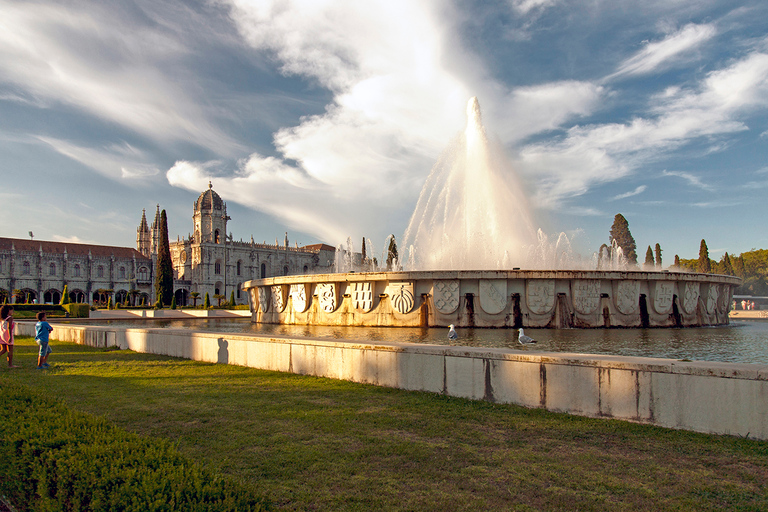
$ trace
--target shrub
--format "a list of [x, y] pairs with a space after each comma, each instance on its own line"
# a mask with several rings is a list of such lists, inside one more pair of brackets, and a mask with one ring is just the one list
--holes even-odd
[[20, 512], [42, 510], [84, 511], [120, 510], [124, 511], [167, 510], [214, 511], [259, 511], [267, 509], [268, 503], [252, 494], [244, 485], [201, 467], [178, 452], [172, 443], [162, 438], [144, 438], [117, 428], [105, 420], [74, 411], [36, 390], [5, 380], [0, 398], [0, 448], [0, 490]]
[[77, 318], [88, 318], [89, 316], [90, 307], [89, 304], [83, 303], [71, 303], [63, 305], [63, 308], [69, 313], [70, 317]]

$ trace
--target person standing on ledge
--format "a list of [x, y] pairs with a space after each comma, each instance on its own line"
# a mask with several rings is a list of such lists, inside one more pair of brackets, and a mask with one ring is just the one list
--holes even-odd
[[52, 352], [52, 350], [49, 345], [49, 333], [53, 330], [46, 320], [46, 312], [38, 312], [36, 316], [38, 320], [35, 327], [36, 331], [35, 339], [40, 347], [39, 352], [37, 369], [46, 369], [50, 367], [47, 362], [48, 355]]
[[9, 305], [3, 305], [0, 309], [0, 355], [7, 353], [8, 368], [19, 368], [19, 366], [13, 364], [14, 332], [13, 307]]

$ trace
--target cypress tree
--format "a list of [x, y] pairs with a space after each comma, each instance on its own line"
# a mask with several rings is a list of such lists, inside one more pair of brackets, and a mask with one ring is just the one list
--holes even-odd
[[644, 267], [646, 269], [652, 269], [654, 265], [654, 258], [653, 251], [650, 245], [649, 245], [647, 249], [645, 258]]
[[396, 243], [394, 235], [391, 235], [390, 243], [388, 249], [387, 258], [386, 260], [387, 270], [393, 270], [392, 266], [393, 266], [394, 262], [398, 259], [398, 252]]
[[656, 243], [655, 248], [655, 265], [657, 269], [661, 269], [662, 265], [662, 250], [659, 243]]
[[112, 310], [113, 308], [112, 298], [113, 297], [109, 296], [107, 303], [106, 309], [108, 310]]
[[171, 304], [171, 309], [174, 310], [177, 308], [176, 300], [175, 295], [172, 297]]
[[366, 252], [366, 241], [364, 236], [362, 239], [361, 264], [364, 266], [366, 262], [367, 257]]
[[633, 265], [637, 264], [636, 244], [634, 239], [631, 234], [627, 221], [622, 214], [616, 214], [610, 232], [609, 240], [611, 244], [615, 241], [617, 245], [621, 248], [628, 264]]
[[160, 223], [159, 241], [157, 259], [157, 268], [155, 286], [156, 296], [161, 308], [165, 304], [170, 304], [173, 296], [173, 267], [170, 253], [166, 212], [162, 209]]
[[680, 259], [678, 255], [675, 255], [674, 262], [674, 267], [679, 270], [680, 266]]
[[230, 296], [229, 303], [230, 307], [236, 306], [235, 305], [235, 297], [234, 290], [232, 290]]
[[697, 271], [700, 273], [711, 273], [711, 266], [708, 253], [708, 249], [706, 243], [704, 239], [702, 239], [700, 245], [699, 257], [698, 262]]
[[61, 305], [65, 305], [70, 303], [70, 300], [68, 292], [68, 285], [64, 285], [60, 303]]
[[211, 306], [209, 294], [210, 293], [206, 292], [204, 300], [204, 307], [205, 309], [209, 309]]

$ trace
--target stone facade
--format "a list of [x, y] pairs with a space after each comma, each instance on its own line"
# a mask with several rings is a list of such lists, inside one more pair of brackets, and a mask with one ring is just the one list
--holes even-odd
[[5, 238], [0, 238], [0, 302], [22, 302], [59, 303], [65, 284], [72, 302], [106, 302], [110, 297], [123, 303], [127, 297], [131, 303], [140, 303], [142, 299], [149, 302], [153, 294], [154, 269], [152, 260], [131, 248]]

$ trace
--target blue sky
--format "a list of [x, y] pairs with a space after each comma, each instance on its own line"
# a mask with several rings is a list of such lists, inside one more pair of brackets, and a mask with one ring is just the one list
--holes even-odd
[[0, 0], [0, 165], [3, 236], [68, 241], [133, 246], [142, 208], [153, 214], [157, 203], [168, 212], [170, 236], [186, 236], [192, 229], [192, 203], [210, 181], [227, 203], [234, 239], [281, 240], [287, 230], [292, 244], [358, 242], [366, 235], [380, 251], [389, 232], [401, 238], [431, 166], [465, 124], [466, 100], [478, 96], [487, 131], [502, 142], [535, 208], [535, 223], [550, 235], [566, 231], [579, 253], [592, 253], [605, 241], [616, 212], [626, 216], [642, 257], [647, 246], [661, 243], [665, 259], [697, 257], [700, 239], [707, 239], [711, 257], [768, 247], [766, 195], [768, 191], [768, 4], [764, 0], [742, 1], [505, 0], [489, 1], [406, 0], [143, 2], [19, 2]]

